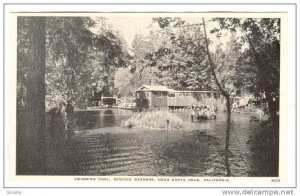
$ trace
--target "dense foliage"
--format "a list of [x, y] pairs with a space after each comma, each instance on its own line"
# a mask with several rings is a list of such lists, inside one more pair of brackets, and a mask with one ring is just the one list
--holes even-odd
[[[75, 107], [86, 107], [96, 94], [107, 96], [113, 94], [114, 87], [113, 78], [113, 73], [116, 67], [126, 66], [126, 59], [128, 59], [128, 54], [126, 51], [125, 44], [113, 30], [100, 26], [96, 33], [90, 31], [96, 25], [98, 21], [87, 17], [48, 17], [46, 21], [46, 71], [45, 75], [46, 85], [46, 109], [48, 110], [59, 105], [62, 102], [71, 101]], [[24, 84], [27, 72], [24, 65], [28, 60], [28, 32], [27, 17], [19, 18], [18, 27], [18, 96], [21, 103], [23, 98], [22, 93], [26, 88]]]
[[220, 25], [220, 29], [214, 29], [214, 32], [218, 32], [224, 30], [228, 30], [232, 32], [240, 31], [241, 43], [247, 44], [248, 46], [241, 55], [239, 59], [239, 65], [237, 68], [238, 72], [237, 77], [239, 81], [236, 85], [250, 90], [250, 92], [257, 94], [264, 91], [269, 111], [273, 120], [278, 121], [279, 101], [280, 63], [280, 19], [276, 18], [263, 18], [259, 19], [249, 18], [244, 19], [232, 18], [223, 18], [221, 19], [215, 19]]

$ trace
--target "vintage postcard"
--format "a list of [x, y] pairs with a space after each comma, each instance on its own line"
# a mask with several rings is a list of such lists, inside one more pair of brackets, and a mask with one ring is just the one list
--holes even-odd
[[10, 121], [10, 130], [5, 130], [9, 137], [6, 160], [7, 181], [15, 186], [116, 187], [219, 187], [240, 186], [276, 187], [290, 185], [288, 150], [288, 127], [288, 68], [293, 66], [288, 63], [288, 33], [289, 29], [288, 12], [260, 13], [251, 12], [229, 13], [224, 12], [136, 13], [53, 13], [19, 12], [9, 14], [10, 39], [9, 44], [10, 65], [9, 72], [12, 99], [6, 101], [6, 108], [15, 119]]

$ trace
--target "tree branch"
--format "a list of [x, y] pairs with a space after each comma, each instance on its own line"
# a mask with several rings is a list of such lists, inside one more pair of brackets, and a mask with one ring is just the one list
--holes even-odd
[[206, 32], [206, 28], [204, 18], [202, 18], [203, 24], [204, 34], [205, 38], [205, 42], [207, 53], [208, 59], [210, 64], [210, 68], [212, 72], [212, 74], [216, 83], [216, 84], [223, 95], [223, 96], [227, 97], [229, 96], [227, 92], [223, 89], [216, 75], [214, 65], [212, 61], [211, 56], [209, 50], [208, 41]]

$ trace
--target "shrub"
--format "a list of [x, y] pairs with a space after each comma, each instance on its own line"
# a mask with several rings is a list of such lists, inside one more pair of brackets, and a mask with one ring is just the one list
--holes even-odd
[[175, 114], [172, 113], [168, 111], [151, 111], [149, 112], [144, 112], [134, 113], [132, 117], [131, 117], [127, 120], [122, 122], [122, 127], [140, 127], [156, 129], [166, 129], [167, 127], [167, 119], [169, 123], [168, 127], [171, 129], [178, 129], [182, 128], [183, 124], [182, 119]]

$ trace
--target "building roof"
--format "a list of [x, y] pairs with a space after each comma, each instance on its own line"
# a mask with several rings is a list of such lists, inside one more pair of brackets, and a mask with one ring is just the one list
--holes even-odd
[[136, 90], [134, 91], [159, 91], [163, 92], [178, 93], [195, 93], [200, 92], [198, 93], [211, 92], [216, 92], [218, 91], [210, 90], [204, 90], [200, 91], [194, 90], [174, 90], [169, 88], [165, 86], [153, 85], [144, 85], [142, 86]]
[[136, 90], [137, 91], [156, 91], [171, 92], [176, 92], [175, 90], [171, 89], [167, 88], [169, 87], [163, 86], [159, 86], [147, 85], [143, 85], [143, 86]]
[[204, 90], [200, 91], [196, 90], [174, 90], [171, 92], [178, 93], [198, 93], [213, 92], [217, 92], [219, 91], [211, 90]]

